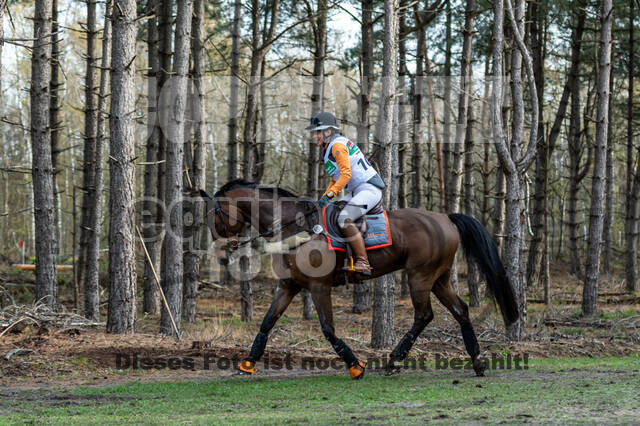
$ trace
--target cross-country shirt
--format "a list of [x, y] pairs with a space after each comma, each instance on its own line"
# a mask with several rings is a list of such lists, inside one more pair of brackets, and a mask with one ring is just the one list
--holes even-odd
[[370, 165], [366, 158], [357, 145], [343, 136], [335, 136], [329, 143], [325, 151], [324, 158], [324, 168], [327, 174], [331, 175], [331, 184], [325, 193], [332, 191], [337, 194], [344, 189], [351, 192], [361, 184], [366, 182], [373, 177], [377, 175], [377, 171]]

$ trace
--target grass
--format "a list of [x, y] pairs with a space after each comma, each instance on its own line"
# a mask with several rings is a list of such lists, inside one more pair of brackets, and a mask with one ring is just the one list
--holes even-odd
[[468, 371], [434, 370], [432, 364], [427, 371], [405, 371], [401, 375], [389, 377], [370, 375], [361, 381], [351, 381], [347, 374], [296, 379], [277, 379], [261, 377], [221, 379], [204, 382], [158, 383], [145, 384], [135, 383], [103, 388], [81, 388], [68, 392], [24, 392], [12, 399], [0, 399], [0, 423], [43, 421], [54, 423], [94, 424], [111, 423], [173, 424], [187, 421], [198, 424], [211, 423], [256, 423], [260, 424], [291, 423], [331, 424], [340, 423], [396, 424], [438, 421], [449, 423], [496, 422], [520, 423], [526, 421], [564, 423], [635, 423], [640, 413], [637, 385], [640, 379], [640, 357], [627, 358], [573, 359], [531, 359], [528, 370], [490, 370], [485, 378], [476, 378]]

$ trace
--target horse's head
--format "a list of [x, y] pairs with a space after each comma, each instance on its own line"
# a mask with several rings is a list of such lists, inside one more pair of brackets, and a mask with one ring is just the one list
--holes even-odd
[[239, 242], [238, 235], [242, 232], [245, 225], [246, 219], [244, 215], [230, 199], [225, 197], [210, 197], [204, 190], [200, 190], [200, 194], [205, 200], [207, 205], [205, 218], [214, 241], [214, 246], [215, 254], [220, 264], [225, 265], [229, 263], [230, 254], [239, 247]]

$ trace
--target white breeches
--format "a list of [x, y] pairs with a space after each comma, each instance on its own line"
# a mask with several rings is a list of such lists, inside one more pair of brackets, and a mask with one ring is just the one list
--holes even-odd
[[340, 213], [338, 219], [338, 223], [340, 227], [343, 227], [346, 219], [350, 219], [354, 221], [364, 215], [378, 203], [382, 198], [382, 191], [374, 185], [367, 183], [362, 183], [353, 191], [340, 199], [344, 201], [348, 201], [348, 203]]

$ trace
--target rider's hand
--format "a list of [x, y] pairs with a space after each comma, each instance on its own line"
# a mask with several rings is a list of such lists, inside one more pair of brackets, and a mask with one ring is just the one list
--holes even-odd
[[323, 195], [317, 202], [317, 204], [321, 207], [323, 207], [330, 203], [331, 200], [327, 195]]

